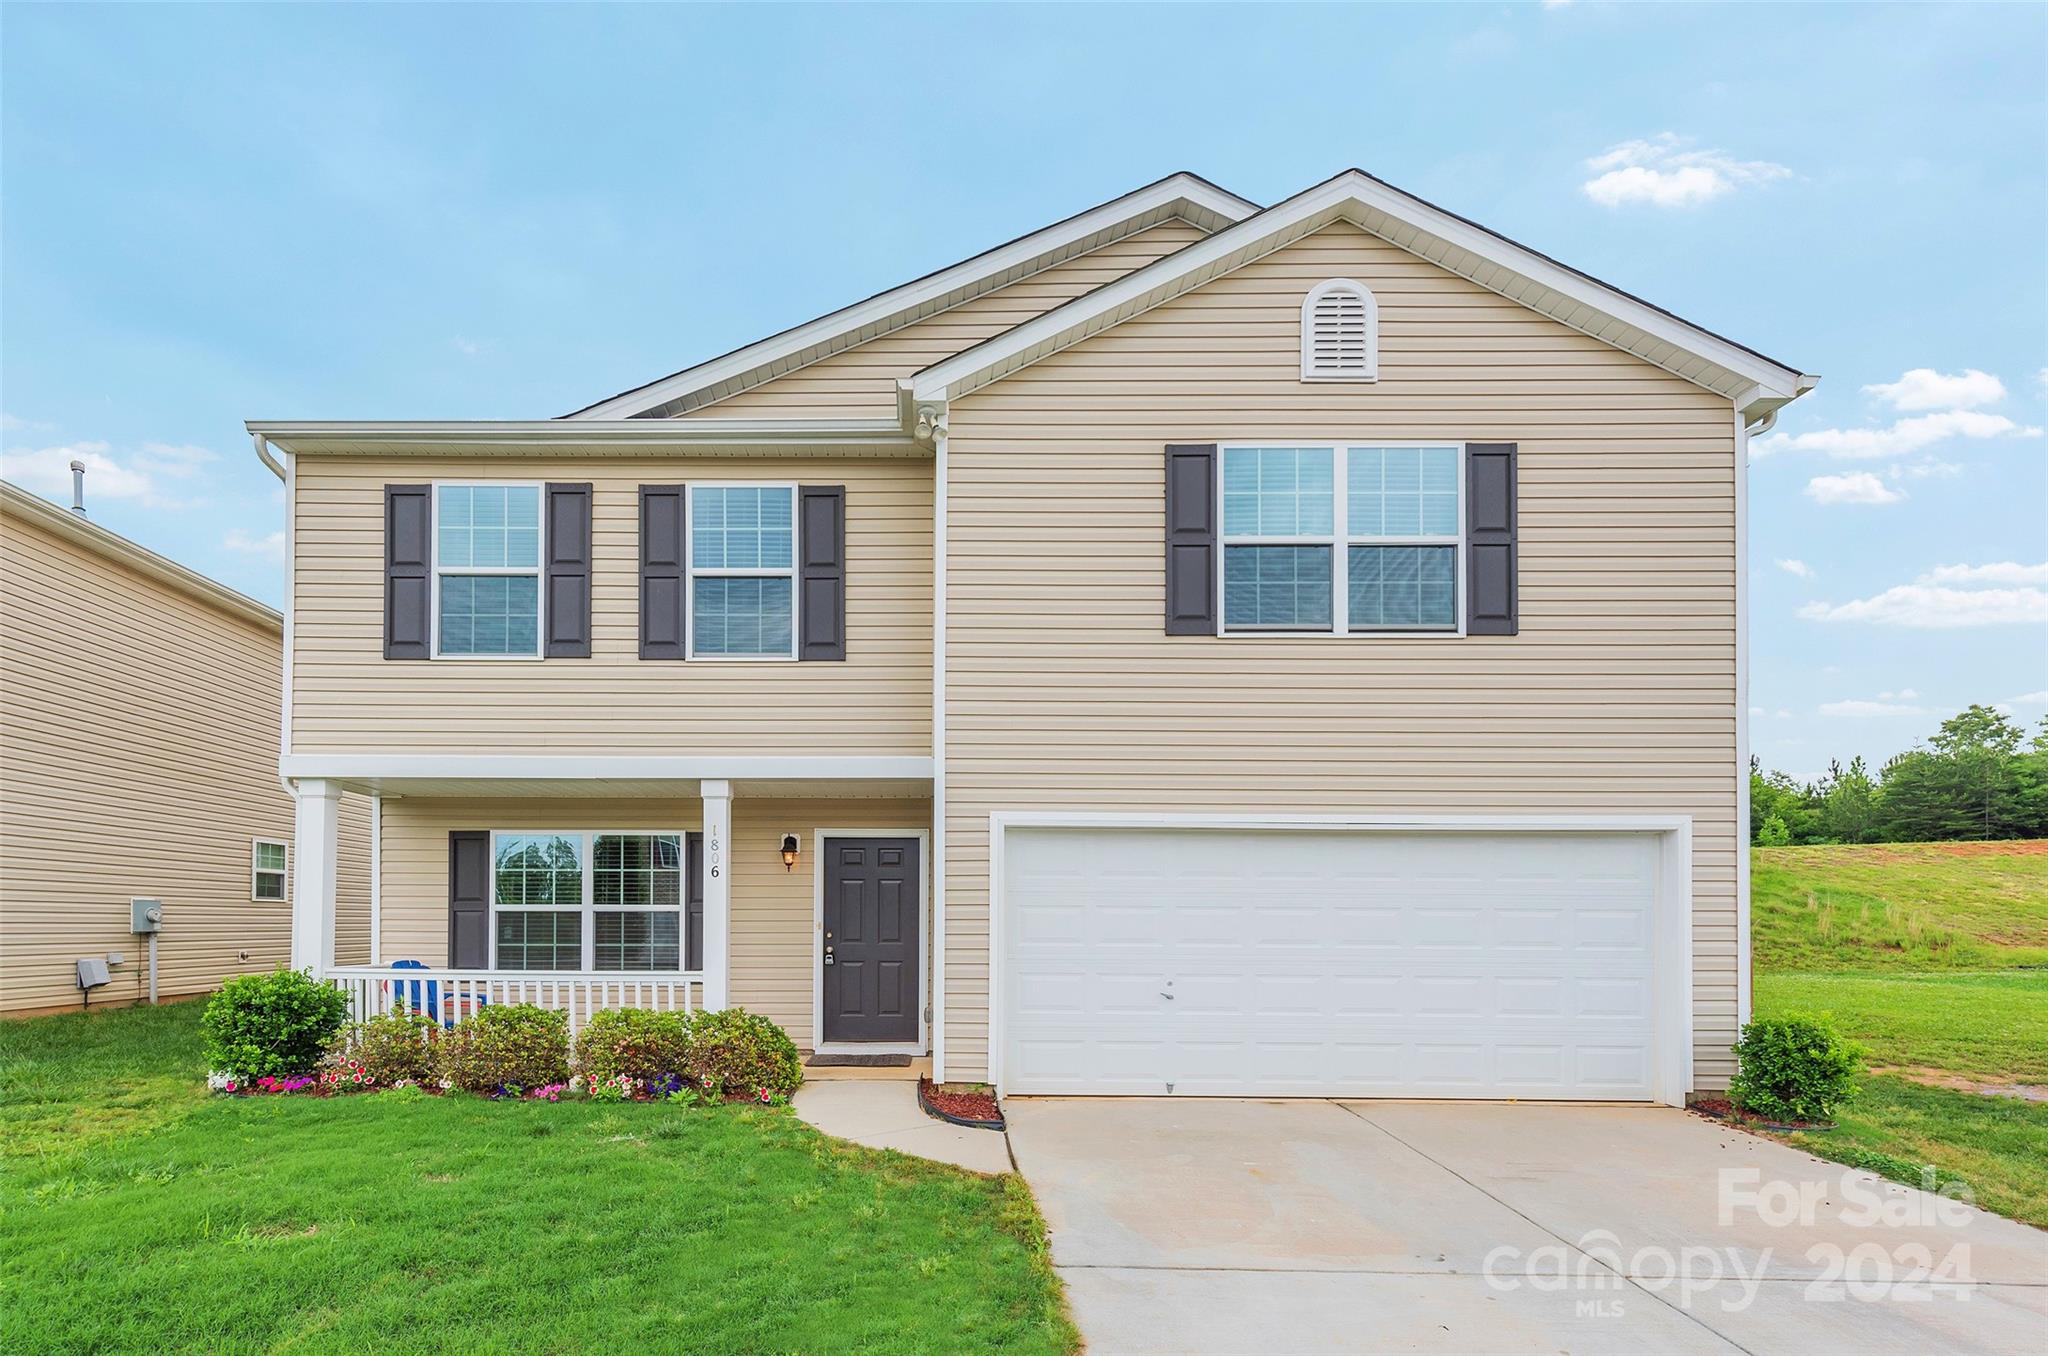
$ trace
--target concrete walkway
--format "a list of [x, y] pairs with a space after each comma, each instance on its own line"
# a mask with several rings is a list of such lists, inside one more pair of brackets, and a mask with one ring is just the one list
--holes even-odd
[[1006, 1099], [1016, 1162], [1042, 1205], [1075, 1317], [1094, 1356], [1147, 1352], [1729, 1353], [1733, 1356], [2048, 1352], [2048, 1233], [1876, 1179], [1672, 1109], [1582, 1105], [1126, 1099]]
[[898, 1079], [806, 1081], [792, 1103], [798, 1116], [825, 1133], [873, 1148], [892, 1149], [990, 1175], [1013, 1170], [1006, 1136], [1000, 1132], [954, 1126], [927, 1115], [917, 1103], [915, 1082]]

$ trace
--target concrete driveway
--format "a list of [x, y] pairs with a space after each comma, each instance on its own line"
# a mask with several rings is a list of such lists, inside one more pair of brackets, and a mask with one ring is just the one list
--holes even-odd
[[1825, 1353], [2048, 1352], [2048, 1235], [1952, 1201], [1887, 1183], [1668, 1108], [1522, 1104], [1017, 1098], [1005, 1101], [1013, 1153], [1050, 1223], [1054, 1259], [1091, 1352], [1320, 1352]]

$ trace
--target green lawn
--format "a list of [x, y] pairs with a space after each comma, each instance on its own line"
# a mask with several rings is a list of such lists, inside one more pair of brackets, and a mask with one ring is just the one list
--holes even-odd
[[1923, 1163], [1968, 1182], [1982, 1206], [2048, 1227], [2048, 1105], [1937, 1085], [1941, 1082], [2048, 1085], [2048, 844], [2024, 843], [1758, 849], [1752, 859], [1756, 1013], [1830, 1012], [1844, 1031], [1868, 1047], [1872, 1063], [1900, 1071], [1866, 1077], [1861, 1097], [1842, 1112], [1834, 1132], [1790, 1137], [1803, 1149], [1910, 1181]]
[[336, 1099], [207, 1097], [201, 1086], [196, 1003], [0, 1024], [0, 1342], [7, 1351], [568, 1351], [601, 1349], [727, 1352], [1072, 1351], [1078, 1343], [1046, 1256], [1043, 1226], [1021, 1181], [989, 1178], [826, 1139], [785, 1111], [739, 1106], [710, 1110], [673, 1105], [517, 1104], [387, 1093]]

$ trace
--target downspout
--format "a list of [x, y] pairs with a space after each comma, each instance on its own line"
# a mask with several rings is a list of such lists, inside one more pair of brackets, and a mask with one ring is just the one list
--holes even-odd
[[256, 457], [285, 485], [286, 495], [284, 616], [281, 653], [280, 757], [279, 778], [287, 794], [296, 802], [296, 789], [292, 780], [283, 774], [281, 758], [290, 751], [294, 582], [294, 552], [295, 482], [290, 470], [272, 455], [267, 438], [261, 434], [251, 434]]
[[252, 434], [256, 455], [272, 472], [281, 481], [285, 481], [287, 477], [286, 470], [270, 453], [267, 438], [260, 434]]

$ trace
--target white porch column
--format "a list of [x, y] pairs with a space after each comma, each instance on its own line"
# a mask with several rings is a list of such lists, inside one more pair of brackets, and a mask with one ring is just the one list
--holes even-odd
[[705, 780], [702, 784], [704, 854], [702, 939], [703, 1005], [706, 1010], [718, 1011], [728, 1006], [728, 940], [731, 822], [731, 790], [729, 780]]
[[295, 969], [309, 970], [318, 978], [334, 964], [336, 920], [336, 865], [338, 850], [338, 811], [341, 789], [333, 783], [312, 778], [295, 784], [296, 814], [292, 848], [294, 859], [290, 964]]

